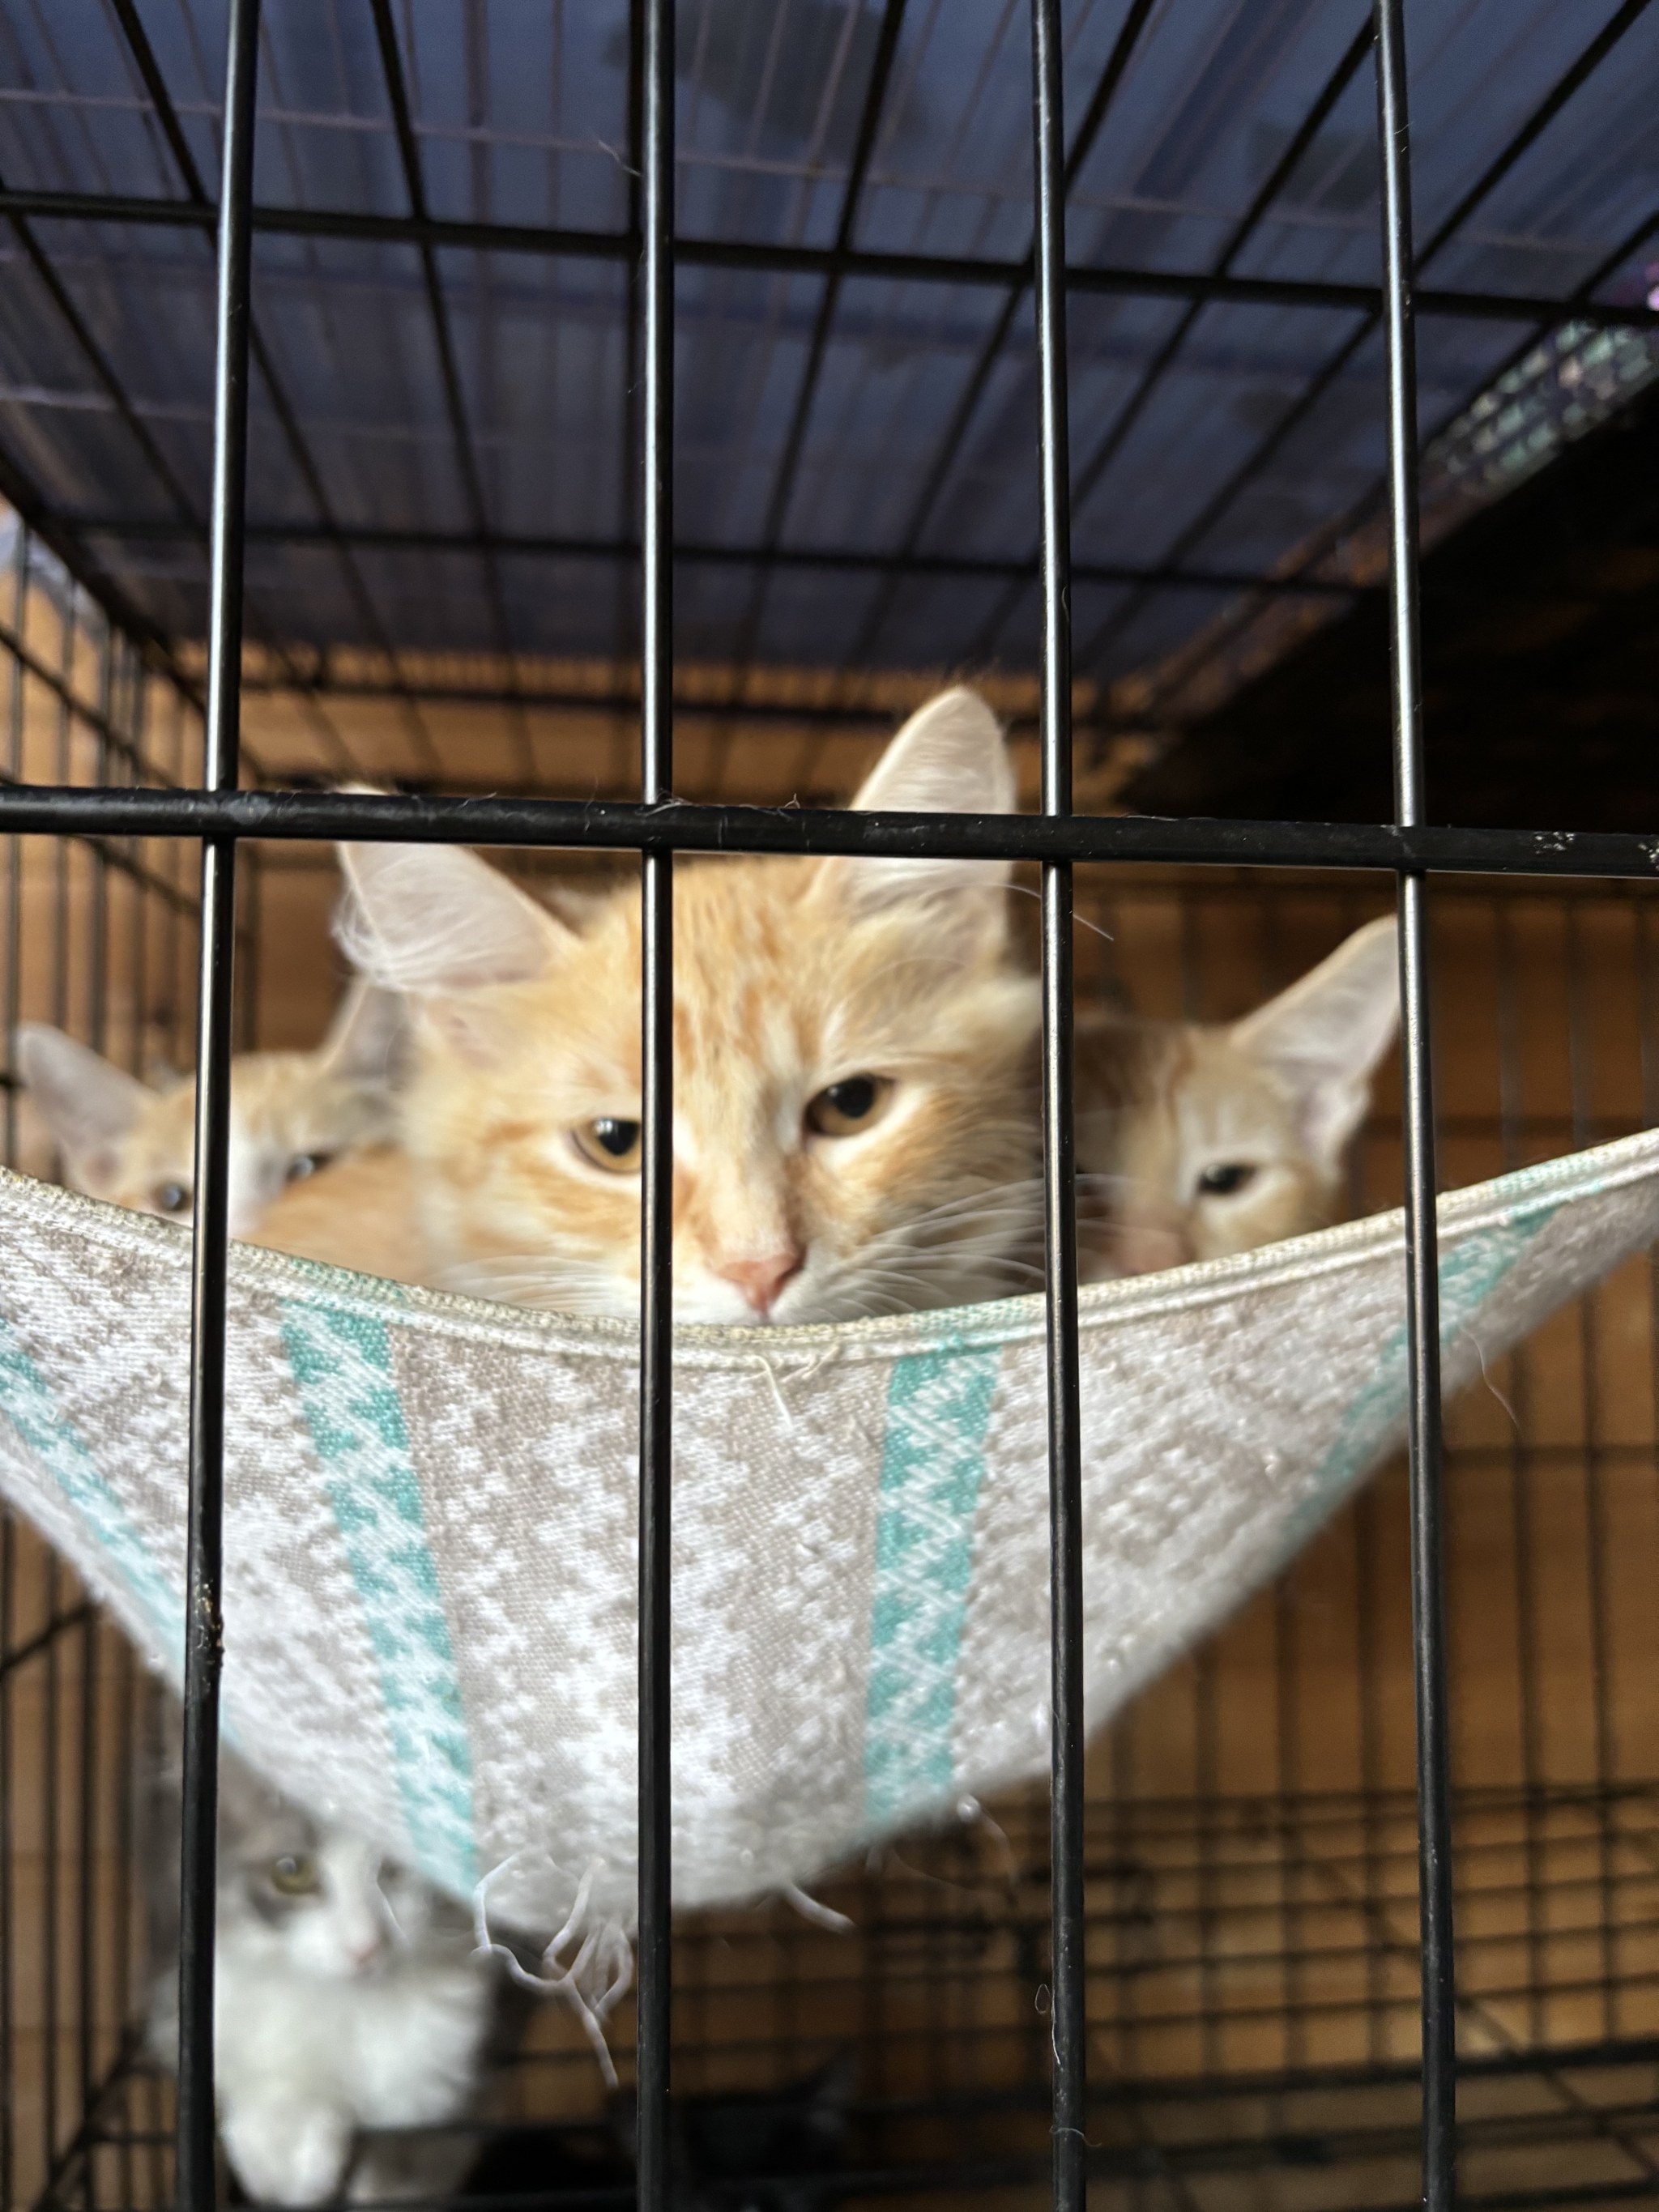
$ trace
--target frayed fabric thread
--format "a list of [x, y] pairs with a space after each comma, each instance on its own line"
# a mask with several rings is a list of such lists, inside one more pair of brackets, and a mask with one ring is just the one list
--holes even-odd
[[[634, 1983], [633, 1947], [623, 1923], [612, 1918], [585, 1929], [588, 1902], [596, 1875], [604, 1872], [604, 1861], [591, 1859], [582, 1874], [565, 1921], [540, 1953], [541, 1974], [526, 1968], [511, 1946], [493, 1936], [489, 1923], [489, 1886], [515, 1868], [523, 1854], [516, 1854], [488, 1872], [476, 1885], [473, 1899], [474, 1929], [479, 1949], [502, 1960], [514, 1979], [523, 1988], [565, 2001], [579, 2018], [608, 2089], [616, 2090], [620, 2083], [605, 2033], [605, 2022]], [[577, 1948], [567, 1961], [564, 1953], [573, 1942]]]

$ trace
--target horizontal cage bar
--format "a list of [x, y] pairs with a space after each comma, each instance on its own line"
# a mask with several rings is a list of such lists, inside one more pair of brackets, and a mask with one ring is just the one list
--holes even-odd
[[1229, 820], [1207, 817], [985, 816], [795, 808], [269, 790], [161, 791], [23, 786], [0, 789], [0, 834], [63, 834], [384, 842], [753, 854], [1206, 865], [1649, 879], [1659, 876], [1659, 834]]

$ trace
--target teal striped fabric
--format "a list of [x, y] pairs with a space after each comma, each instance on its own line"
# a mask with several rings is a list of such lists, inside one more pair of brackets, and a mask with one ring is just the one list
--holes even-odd
[[122, 1504], [100, 1474], [88, 1448], [58, 1407], [51, 1387], [7, 1319], [0, 1315], [0, 1411], [55, 1484], [94, 1540], [100, 1575], [115, 1577], [140, 1603], [161, 1651], [182, 1657], [183, 1595], [170, 1587]]
[[973, 1561], [973, 1534], [993, 1400], [1002, 1356], [1000, 1348], [974, 1352], [951, 1343], [896, 1361], [890, 1379], [877, 1528], [865, 1757], [866, 1816], [877, 1825], [901, 1818], [911, 1808], [935, 1804], [951, 1785], [957, 1669]]
[[282, 1333], [310, 1436], [323, 1465], [329, 1494], [377, 1660], [402, 1808], [415, 1862], [434, 1882], [465, 1892], [476, 1881], [470, 1751], [455, 1661], [424, 1522], [420, 1490], [396, 1385], [390, 1331], [373, 1313], [289, 1300], [281, 1304]]

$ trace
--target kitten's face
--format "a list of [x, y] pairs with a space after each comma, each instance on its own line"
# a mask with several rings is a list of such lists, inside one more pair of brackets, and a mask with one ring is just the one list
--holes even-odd
[[[987, 945], [964, 962], [902, 908], [859, 916], [806, 864], [750, 862], [684, 868], [675, 887], [675, 1310], [687, 1320], [742, 1324], [836, 1319], [997, 1294], [1011, 1286], [996, 1258], [1007, 1247], [1011, 1207], [1002, 1188], [1030, 1177], [1032, 1128], [1025, 1074], [1032, 1021], [1031, 989]], [[641, 954], [638, 898], [620, 897], [541, 982], [480, 994], [468, 1018], [475, 1059], [439, 1030], [430, 1034], [408, 1110], [410, 1141], [422, 1167], [429, 1224], [454, 1282], [514, 1301], [627, 1316], [637, 1312], [639, 1291]]]
[[421, 1880], [385, 1862], [378, 1851], [352, 1835], [314, 1820], [300, 1808], [250, 1786], [233, 1795], [222, 1826], [217, 1924], [220, 1945], [240, 1964], [281, 1967], [329, 1983], [383, 1975], [397, 1959], [431, 1937], [434, 1919], [434, 1895]]
[[[675, 885], [673, 1261], [676, 1312], [688, 1321], [744, 1324], [836, 1320], [1006, 1294], [1033, 1279], [1016, 1258], [1033, 1221], [1036, 1127], [1028, 1081], [1036, 989], [1008, 960], [1001, 869], [901, 863], [747, 860], [684, 865]], [[473, 860], [434, 848], [356, 848], [348, 855], [368, 953], [380, 978], [418, 991], [417, 1066], [405, 1113], [405, 1140], [417, 1164], [428, 1236], [448, 1284], [517, 1303], [628, 1317], [639, 1310], [641, 956], [638, 893], [621, 893], [575, 934]], [[981, 702], [953, 692], [912, 720], [859, 799], [865, 807], [1006, 808], [1011, 788], [1000, 732]]]
[[1393, 921], [1369, 925], [1283, 995], [1232, 1027], [1106, 1021], [1079, 1031], [1079, 1152], [1084, 1171], [1100, 1177], [1102, 1222], [1086, 1240], [1095, 1274], [1139, 1273], [1241, 1252], [1321, 1227], [1332, 1217], [1346, 1147], [1366, 1108], [1371, 1071], [1394, 1036], [1397, 1010], [1396, 947]]
[[1226, 1032], [1181, 1025], [1121, 1031], [1124, 1095], [1115, 1106], [1091, 1105], [1079, 1118], [1079, 1150], [1088, 1168], [1109, 1177], [1104, 1200], [1110, 1223], [1104, 1255], [1106, 1273], [1140, 1273], [1241, 1252], [1321, 1226], [1329, 1218], [1335, 1178], [1310, 1155], [1297, 1129], [1291, 1102], [1260, 1067], [1231, 1045]]
[[[389, 1135], [393, 1122], [389, 1063], [401, 1030], [401, 1010], [384, 994], [356, 993], [319, 1052], [246, 1054], [232, 1063], [229, 1152], [229, 1234], [246, 1236], [284, 1187], [308, 1176], [339, 1152]], [[68, 1180], [84, 1194], [143, 1212], [185, 1222], [193, 1215], [195, 1088], [190, 1079], [154, 1091], [56, 1030], [30, 1024], [18, 1034], [19, 1066], [64, 1158]]]
[[[319, 1067], [311, 1054], [261, 1054], [241, 1056], [233, 1066], [229, 1146], [230, 1235], [246, 1236], [285, 1186], [309, 1176], [340, 1152], [389, 1133], [388, 1100]], [[188, 1222], [193, 1216], [195, 1089], [189, 1080], [158, 1096], [115, 1151], [108, 1173], [92, 1194], [137, 1210]]]

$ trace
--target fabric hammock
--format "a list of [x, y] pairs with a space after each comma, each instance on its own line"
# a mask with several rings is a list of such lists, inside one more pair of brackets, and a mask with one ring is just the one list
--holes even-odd
[[[635, 1868], [636, 1350], [632, 1329], [430, 1294], [234, 1247], [228, 1305], [224, 1717], [231, 1739], [281, 1789], [361, 1828], [460, 1895], [488, 1875], [491, 1910], [530, 1926], [629, 1919]], [[673, 1599], [674, 1893], [684, 1907], [731, 1901], [812, 1879], [861, 1844], [1045, 1767], [1048, 1753], [1047, 1493], [1042, 1304], [1030, 1298], [946, 1312], [775, 1332], [686, 1328], [677, 1337]], [[1088, 1715], [1094, 1726], [1270, 1577], [1401, 1436], [1407, 1394], [1401, 1218], [1396, 1212], [1239, 1257], [1085, 1291], [1081, 1343]], [[180, 1229], [8, 1175], [0, 1180], [0, 1483], [173, 1681], [179, 1675], [185, 1515], [189, 1236]], [[1443, 1346], [1453, 1389], [1659, 1232], [1659, 1131], [1468, 1188], [1441, 1201]]]

